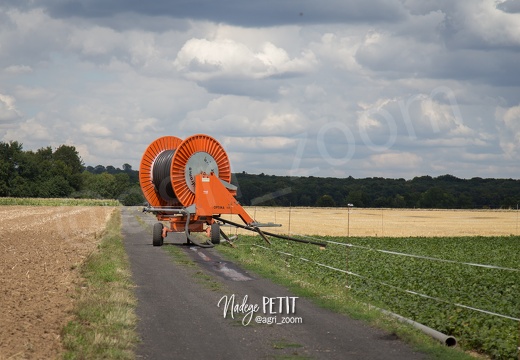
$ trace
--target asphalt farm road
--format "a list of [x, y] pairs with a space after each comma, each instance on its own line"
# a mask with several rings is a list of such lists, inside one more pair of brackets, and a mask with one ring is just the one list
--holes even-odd
[[[243, 270], [234, 264], [221, 258], [214, 249], [191, 248], [181, 245], [184, 239], [170, 235], [166, 238], [163, 247], [153, 247], [151, 243], [151, 229], [156, 217], [139, 213], [135, 208], [124, 208], [122, 212], [124, 243], [130, 261], [133, 280], [136, 286], [138, 324], [137, 328], [141, 341], [136, 350], [137, 359], [266, 359], [289, 358], [330, 359], [427, 359], [426, 355], [417, 352], [393, 335], [371, 327], [363, 323], [318, 307], [303, 298], [296, 298], [286, 289], [256, 275]], [[187, 252], [194, 261], [191, 265], [174, 262], [166, 250], [166, 246], [177, 246]], [[256, 323], [255, 316], [262, 316], [266, 322], [276, 316], [276, 322], [280, 323], [284, 319], [298, 323], [278, 324]], [[225, 314], [226, 301], [231, 306], [233, 299], [235, 305], [246, 305], [234, 314], [230, 310]], [[260, 308], [248, 323], [247, 310], [256, 305]], [[266, 304], [266, 315], [263, 308], [264, 300]]]

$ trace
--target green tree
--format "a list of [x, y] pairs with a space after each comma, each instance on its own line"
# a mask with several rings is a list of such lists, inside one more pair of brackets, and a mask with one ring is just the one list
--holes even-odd
[[347, 203], [352, 204], [357, 207], [365, 207], [367, 202], [367, 198], [365, 194], [362, 190], [353, 190], [348, 193], [347, 199]]
[[141, 190], [140, 186], [136, 185], [126, 189], [118, 198], [121, 203], [126, 206], [130, 206], [143, 205], [145, 201], [144, 197]]
[[68, 197], [72, 193], [74, 189], [70, 185], [68, 181], [62, 176], [54, 176], [39, 184], [38, 193], [38, 197], [52, 198], [59, 197]]
[[316, 206], [321, 207], [334, 207], [337, 205], [331, 195], [323, 195], [317, 200], [316, 205]]
[[112, 165], [108, 165], [107, 167], [106, 165], [105, 171], [109, 173], [110, 174], [116, 174], [118, 169], [117, 169], [113, 166]]
[[120, 196], [124, 191], [130, 187], [130, 179], [128, 174], [126, 173], [118, 173], [114, 175], [115, 184], [114, 185], [114, 191], [113, 195], [116, 196], [113, 198], [116, 198]]
[[106, 173], [97, 174], [97, 175], [89, 173], [85, 171], [82, 175], [83, 179], [83, 186], [82, 191], [92, 195], [97, 198], [117, 198], [116, 189], [117, 188], [115, 176], [111, 174]]
[[0, 142], [0, 196], [12, 196], [14, 181], [18, 174], [18, 170], [20, 159], [22, 155], [22, 144], [15, 141], [11, 141], [8, 143]]
[[71, 174], [76, 174], [81, 173], [84, 169], [84, 164], [79, 154], [74, 146], [62, 145], [56, 149], [52, 155], [53, 160], [62, 161], [70, 170]]
[[402, 208], [406, 207], [406, 202], [405, 197], [399, 194], [396, 194], [392, 202], [392, 207], [398, 208]]
[[300, 198], [299, 200], [299, 204], [296, 205], [301, 206], [311, 206], [313, 202], [312, 203], [312, 198], [308, 195], [307, 194], [303, 194]]
[[453, 208], [455, 203], [453, 196], [443, 190], [441, 187], [436, 186], [431, 188], [422, 194], [419, 200], [419, 206], [425, 208]]

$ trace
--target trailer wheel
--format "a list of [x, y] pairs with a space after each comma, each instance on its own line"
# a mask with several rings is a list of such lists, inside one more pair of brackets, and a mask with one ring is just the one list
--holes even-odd
[[211, 240], [212, 244], [220, 244], [220, 225], [217, 223], [215, 222], [211, 224], [211, 230], [210, 235], [211, 233]]
[[161, 223], [155, 223], [153, 229], [153, 246], [162, 246], [164, 241], [162, 234], [164, 225]]

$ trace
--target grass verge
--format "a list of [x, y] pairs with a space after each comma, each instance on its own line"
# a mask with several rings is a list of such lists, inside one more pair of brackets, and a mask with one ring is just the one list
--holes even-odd
[[426, 353], [433, 359], [464, 360], [475, 359], [458, 349], [450, 348], [441, 345], [435, 340], [411, 327], [383, 314], [377, 310], [371, 309], [365, 304], [357, 300], [348, 294], [344, 286], [333, 286], [320, 278], [304, 272], [294, 271], [286, 261], [281, 257], [272, 256], [269, 252], [260, 251], [252, 244], [262, 244], [260, 238], [255, 236], [241, 236], [239, 241], [235, 243], [235, 249], [225, 245], [216, 247], [220, 252], [229, 259], [241, 265], [245, 268], [273, 281], [291, 290], [295, 295], [308, 298], [319, 306], [347, 315], [353, 318], [363, 320], [392, 334], [397, 336], [413, 346], [416, 350]]
[[135, 310], [137, 302], [133, 292], [133, 286], [127, 256], [123, 246], [121, 230], [121, 219], [120, 210], [116, 209], [108, 222], [97, 251], [93, 253], [81, 267], [83, 281], [78, 293], [74, 310], [74, 320], [70, 321], [63, 330], [62, 336], [65, 349], [64, 359], [134, 359], [134, 347], [138, 341]]

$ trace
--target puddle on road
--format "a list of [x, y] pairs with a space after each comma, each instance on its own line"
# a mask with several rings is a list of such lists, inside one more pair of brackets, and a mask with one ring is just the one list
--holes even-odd
[[214, 260], [206, 254], [196, 247], [191, 247], [190, 250], [194, 251], [203, 261], [211, 265], [209, 268], [220, 275], [230, 280], [235, 281], [249, 281], [254, 279], [241, 272], [228, 266], [229, 265], [225, 262]]

